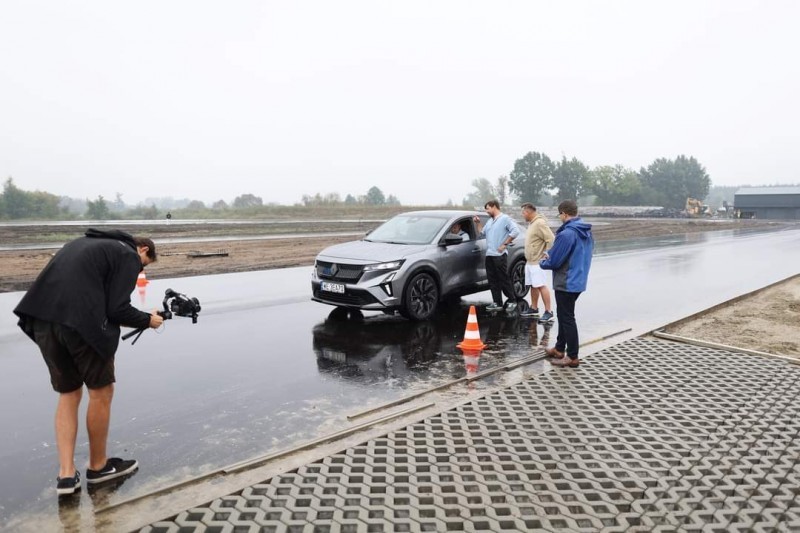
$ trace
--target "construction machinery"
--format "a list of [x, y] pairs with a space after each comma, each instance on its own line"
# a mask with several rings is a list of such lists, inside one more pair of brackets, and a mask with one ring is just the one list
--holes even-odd
[[710, 209], [708, 205], [702, 203], [702, 201], [694, 198], [689, 197], [686, 201], [684, 213], [689, 217], [696, 218], [706, 216], [712, 216], [713, 214]]

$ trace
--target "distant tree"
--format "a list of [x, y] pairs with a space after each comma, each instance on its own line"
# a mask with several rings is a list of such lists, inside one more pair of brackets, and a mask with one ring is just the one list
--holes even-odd
[[710, 206], [715, 207], [721, 207], [726, 203], [733, 206], [735, 193], [741, 187], [737, 186], [711, 186], [708, 194], [704, 202]]
[[365, 198], [365, 203], [368, 205], [385, 205], [386, 201], [385, 197], [382, 191], [378, 187], [374, 186], [367, 191]]
[[263, 204], [262, 198], [256, 196], [248, 193], [239, 196], [234, 199], [232, 206], [237, 209], [255, 207], [264, 205]]
[[637, 173], [631, 169], [626, 168], [621, 165], [614, 166], [600, 166], [590, 170], [586, 185], [586, 191], [596, 195], [596, 205], [641, 205], [645, 203], [644, 189]]
[[344, 203], [347, 205], [353, 205], [358, 203], [357, 199], [351, 194], [347, 194], [346, 199], [345, 197]]
[[115, 199], [109, 206], [110, 211], [119, 212], [126, 210], [126, 205], [122, 197], [122, 193], [117, 192], [115, 195]]
[[399, 200], [396, 196], [390, 194], [387, 198], [385, 204], [391, 206], [400, 206], [401, 204]]
[[87, 205], [85, 199], [81, 199], [71, 198], [63, 195], [60, 199], [59, 205], [61, 209], [69, 214], [74, 215], [80, 215], [86, 212]]
[[188, 203], [186, 207], [187, 209], [196, 210], [204, 210], [206, 207], [204, 203], [204, 202], [197, 200], [193, 200]]
[[488, 200], [494, 199], [496, 196], [496, 192], [494, 187], [488, 179], [484, 178], [477, 178], [472, 181], [472, 186], [474, 190], [467, 195], [462, 201], [462, 205], [472, 208], [477, 207], [482, 208]]
[[31, 216], [38, 218], [49, 219], [57, 218], [63, 215], [65, 211], [60, 208], [60, 198], [53, 194], [41, 191], [36, 191], [27, 193]]
[[30, 199], [26, 192], [19, 188], [15, 185], [12, 178], [8, 177], [4, 184], [2, 199], [2, 211], [0, 214], [3, 218], [10, 219], [17, 219], [29, 216], [30, 208]]
[[224, 200], [220, 199], [212, 204], [212, 209], [219, 210], [227, 209], [228, 205]]
[[332, 193], [328, 193], [324, 195], [317, 193], [313, 196], [309, 195], [302, 195], [302, 204], [307, 207], [318, 206], [334, 206], [342, 203], [339, 193], [334, 192]]
[[446, 201], [445, 207], [454, 207], [454, 203], [452, 199], [450, 198]]
[[497, 183], [495, 187], [495, 198], [499, 201], [501, 205], [505, 204], [508, 198], [509, 179], [506, 175], [502, 175], [497, 178]]
[[138, 205], [133, 211], [135, 212], [137, 218], [141, 218], [145, 220], [155, 220], [159, 218], [158, 208], [154, 202], [149, 206], [142, 204]]
[[551, 188], [555, 166], [551, 159], [545, 154], [529, 151], [526, 155], [516, 161], [513, 170], [509, 175], [511, 191], [521, 200], [526, 201], [537, 202], [541, 193]]
[[176, 199], [172, 197], [147, 197], [141, 203], [145, 205], [153, 205], [162, 210], [178, 209], [186, 207], [190, 201], [188, 198], [180, 198]]
[[552, 180], [553, 187], [557, 189], [556, 196], [556, 200], [560, 202], [564, 200], [571, 199], [576, 200], [582, 193], [584, 185], [588, 181], [589, 168], [575, 157], [569, 160], [564, 155], [561, 160], [556, 164]]
[[97, 220], [106, 220], [110, 218], [110, 211], [107, 203], [101, 194], [95, 201], [87, 200], [87, 209], [85, 214], [86, 218]]
[[680, 155], [674, 161], [663, 158], [657, 159], [646, 168], [642, 168], [639, 173], [642, 183], [652, 189], [656, 198], [663, 207], [681, 209], [685, 207], [685, 202], [688, 197], [703, 199], [707, 196], [711, 184], [711, 180], [705, 170], [694, 157]]

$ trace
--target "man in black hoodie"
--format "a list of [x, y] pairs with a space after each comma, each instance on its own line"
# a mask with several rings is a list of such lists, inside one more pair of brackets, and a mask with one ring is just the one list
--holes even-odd
[[83, 237], [67, 243], [41, 272], [13, 312], [19, 316], [19, 326], [39, 347], [49, 370], [53, 389], [60, 394], [55, 418], [56, 440], [59, 454], [60, 470], [57, 479], [58, 495], [72, 494], [80, 488], [80, 475], [74, 463], [74, 453], [78, 427], [78, 410], [85, 383], [89, 396], [87, 423], [90, 454], [86, 477], [88, 484], [101, 483], [133, 472], [138, 466], [137, 461], [106, 457], [106, 450], [114, 383], [114, 357], [119, 342], [120, 326], [158, 328], [164, 320], [157, 312], [150, 314], [134, 309], [129, 301], [139, 274], [144, 267], [156, 260], [155, 246], [150, 239], [132, 236], [119, 230], [104, 231], [89, 229]]

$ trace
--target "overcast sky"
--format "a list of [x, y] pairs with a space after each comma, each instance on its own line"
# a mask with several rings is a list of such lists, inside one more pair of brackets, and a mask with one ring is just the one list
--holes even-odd
[[358, 196], [374, 185], [406, 204], [460, 203], [476, 178], [497, 179], [528, 151], [578, 158], [590, 166], [619, 163], [637, 170], [659, 157], [696, 156], [716, 185], [800, 183], [800, 30], [800, 2], [759, 0], [625, 1], [431, 1], [139, 1], [134, 2], [3, 0], [0, 4], [0, 178], [13, 177], [18, 187], [77, 197], [114, 197], [118, 191], [129, 204], [154, 196], [230, 201], [244, 192], [261, 196], [265, 202], [296, 203], [305, 194], [336, 192]]

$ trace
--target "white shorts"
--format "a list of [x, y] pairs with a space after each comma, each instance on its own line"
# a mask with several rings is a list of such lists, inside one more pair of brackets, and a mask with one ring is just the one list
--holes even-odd
[[526, 264], [525, 269], [525, 285], [538, 288], [546, 285], [547, 281], [545, 271], [537, 264]]

